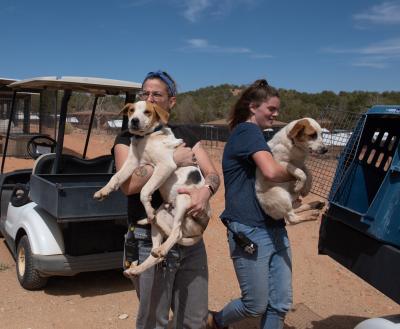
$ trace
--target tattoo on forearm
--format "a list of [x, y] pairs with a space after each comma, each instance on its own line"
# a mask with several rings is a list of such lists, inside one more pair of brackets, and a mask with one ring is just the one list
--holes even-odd
[[215, 194], [216, 190], [217, 191], [220, 184], [220, 180], [219, 175], [215, 173], [210, 173], [212, 174], [208, 174], [205, 178], [205, 184], [209, 184], [212, 188]]
[[134, 174], [139, 177], [144, 177], [148, 175], [148, 172], [146, 168], [144, 167], [146, 166], [139, 166], [141, 167], [137, 167], [134, 171]]

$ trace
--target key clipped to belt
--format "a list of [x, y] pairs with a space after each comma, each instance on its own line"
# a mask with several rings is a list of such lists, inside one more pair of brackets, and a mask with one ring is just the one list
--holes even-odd
[[251, 255], [255, 253], [257, 250], [257, 244], [254, 242], [249, 238], [242, 232], [237, 232], [239, 233], [234, 232], [229, 226], [229, 221], [224, 219], [222, 219], [223, 224], [226, 226], [229, 231], [233, 234], [233, 238], [238, 245], [247, 253]]
[[241, 232], [235, 233], [233, 231], [233, 237], [236, 243], [246, 252], [252, 255], [253, 254], [256, 252], [257, 248], [257, 244], [250, 240], [245, 234]]

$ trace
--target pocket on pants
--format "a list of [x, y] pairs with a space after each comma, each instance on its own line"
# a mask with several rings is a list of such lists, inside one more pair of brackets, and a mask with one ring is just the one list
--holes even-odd
[[145, 259], [149, 256], [152, 248], [152, 241], [150, 240], [141, 240], [139, 239], [137, 240], [138, 244], [138, 252], [139, 264], [143, 263]]

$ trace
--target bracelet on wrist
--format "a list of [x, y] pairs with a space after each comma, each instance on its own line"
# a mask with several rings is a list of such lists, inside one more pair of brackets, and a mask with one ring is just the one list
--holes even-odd
[[214, 189], [211, 185], [207, 184], [204, 186], [207, 187], [210, 192], [210, 193], [212, 197], [215, 193]]

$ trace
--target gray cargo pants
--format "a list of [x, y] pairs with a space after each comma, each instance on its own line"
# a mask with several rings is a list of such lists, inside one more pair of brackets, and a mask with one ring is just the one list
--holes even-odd
[[[134, 282], [139, 300], [139, 307], [137, 316], [136, 329], [166, 329], [168, 325], [170, 308], [173, 312], [172, 329], [204, 329], [208, 311], [208, 278], [207, 257], [203, 239], [196, 244], [188, 247], [176, 245], [170, 251], [165, 261], [142, 273]], [[140, 229], [135, 229], [135, 237], [138, 241], [139, 255], [139, 262], [143, 262], [150, 252], [152, 244], [147, 231]]]

